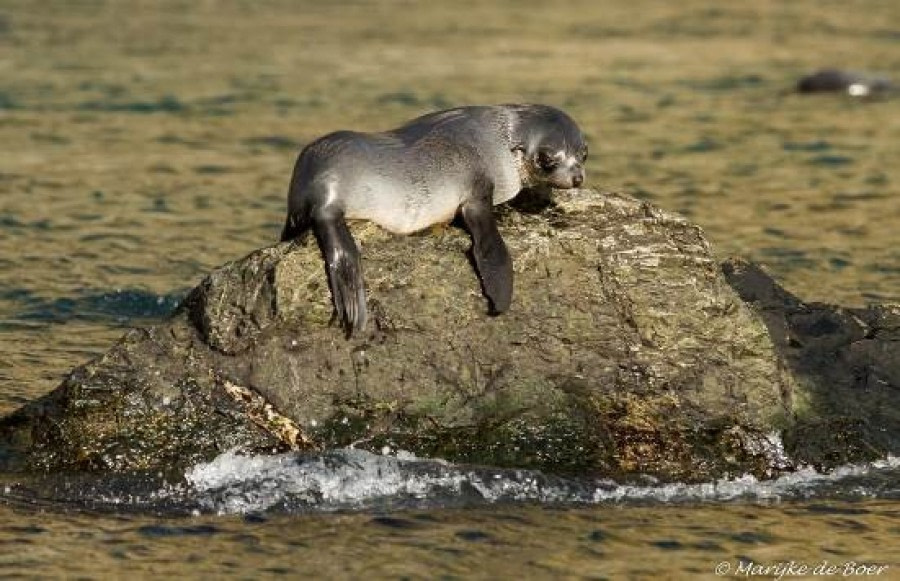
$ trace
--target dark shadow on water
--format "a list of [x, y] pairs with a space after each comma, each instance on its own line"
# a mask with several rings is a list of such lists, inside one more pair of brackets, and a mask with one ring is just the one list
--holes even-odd
[[14, 215], [9, 213], [0, 214], [0, 230], [5, 229], [15, 230], [20, 229], [33, 229], [45, 231], [49, 229], [51, 224], [50, 220], [46, 219], [43, 219], [30, 222], [24, 222]]
[[267, 135], [248, 138], [243, 140], [243, 144], [253, 147], [260, 146], [268, 147], [273, 149], [294, 150], [300, 151], [301, 146], [300, 142], [285, 136], [279, 135]]
[[395, 529], [415, 529], [422, 528], [423, 524], [410, 519], [379, 515], [373, 518], [371, 523]]
[[23, 308], [10, 319], [23, 322], [62, 323], [75, 320], [84, 321], [112, 322], [122, 324], [141, 319], [161, 319], [169, 315], [178, 305], [188, 290], [184, 289], [161, 295], [138, 289], [129, 289], [102, 292], [86, 291], [78, 296], [50, 299], [38, 296], [24, 289], [11, 289], [0, 292], [0, 299], [21, 304]]
[[434, 94], [427, 96], [422, 96], [411, 90], [403, 90], [395, 92], [383, 94], [377, 97], [376, 102], [380, 105], [398, 105], [410, 107], [437, 109], [445, 109], [453, 106], [452, 102], [445, 96], [440, 94]]
[[809, 164], [818, 165], [829, 167], [842, 166], [854, 163], [854, 158], [848, 156], [838, 155], [822, 155], [810, 158]]
[[171, 212], [171, 211], [165, 198], [161, 197], [156, 197], [158, 198], [154, 198], [149, 208], [143, 210], [147, 212], [162, 213], [167, 213]]
[[239, 104], [256, 100], [252, 97], [228, 95], [186, 102], [174, 95], [164, 95], [156, 99], [144, 100], [140, 99], [130, 100], [122, 100], [120, 94], [110, 94], [108, 99], [103, 98], [84, 101], [76, 106], [77, 110], [91, 112], [110, 113], [151, 114], [161, 113], [166, 114], [198, 114], [210, 116], [226, 116], [235, 114], [234, 108]]
[[11, 110], [19, 108], [17, 101], [9, 94], [5, 92], [0, 92], [0, 110]]
[[157, 143], [176, 145], [183, 145], [193, 147], [205, 147], [209, 145], [206, 141], [186, 138], [172, 133], [166, 133], [156, 138]]
[[801, 269], [817, 268], [819, 266], [817, 261], [809, 256], [805, 251], [793, 248], [785, 247], [767, 247], [759, 249], [758, 253], [766, 263], [775, 264], [786, 271], [791, 271]]
[[820, 152], [830, 150], [832, 146], [827, 141], [817, 140], [818, 141], [804, 142], [785, 142], [782, 146], [785, 151], [816, 152]]
[[703, 139], [684, 147], [682, 151], [686, 153], [705, 153], [722, 149], [724, 145], [717, 141], [709, 138], [703, 138]]
[[129, 101], [125, 102], [103, 101], [88, 101], [83, 103], [79, 106], [80, 110], [103, 112], [118, 112], [142, 114], [159, 113], [181, 113], [187, 110], [188, 106], [176, 97], [171, 95], [166, 95], [154, 101]]
[[213, 164], [207, 164], [194, 167], [194, 171], [199, 174], [215, 175], [227, 173], [231, 171], [230, 167], [221, 165]]
[[888, 184], [891, 180], [883, 173], [880, 172], [872, 174], [866, 178], [865, 182], [870, 185], [882, 186]]
[[153, 538], [196, 536], [209, 536], [221, 532], [215, 525], [205, 524], [183, 526], [177, 525], [157, 524], [142, 526], [136, 530], [142, 536]]
[[834, 195], [832, 199], [836, 202], [846, 202], [861, 201], [878, 200], [890, 197], [892, 194], [885, 191], [863, 191], [861, 192], [841, 192]]
[[141, 236], [125, 233], [98, 233], [94, 234], [87, 234], [79, 238], [80, 241], [85, 242], [108, 241], [124, 241], [136, 243], [141, 243], [143, 239]]
[[691, 80], [680, 81], [680, 84], [689, 88], [706, 91], [727, 91], [762, 86], [766, 81], [761, 75], [755, 74], [747, 74], [749, 75], [725, 76], [711, 79]]

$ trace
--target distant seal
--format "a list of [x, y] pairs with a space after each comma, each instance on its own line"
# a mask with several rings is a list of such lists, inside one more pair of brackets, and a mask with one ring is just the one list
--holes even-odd
[[525, 104], [461, 107], [421, 116], [394, 130], [377, 133], [340, 131], [321, 137], [303, 149], [295, 165], [289, 189], [287, 218], [281, 240], [296, 239], [312, 229], [324, 259], [335, 311], [347, 337], [364, 328], [367, 316], [360, 253], [344, 219], [367, 219], [394, 233], [408, 234], [460, 216], [471, 237], [474, 262], [493, 315], [508, 310], [512, 298], [513, 274], [511, 259], [492, 214], [492, 206], [512, 199], [525, 188], [574, 188], [583, 184], [587, 148], [580, 129], [567, 114], [550, 106]]
[[800, 79], [797, 84], [797, 91], [801, 93], [844, 92], [853, 97], [867, 97], [887, 94], [895, 89], [889, 79], [868, 76], [861, 73], [836, 69], [823, 69]]

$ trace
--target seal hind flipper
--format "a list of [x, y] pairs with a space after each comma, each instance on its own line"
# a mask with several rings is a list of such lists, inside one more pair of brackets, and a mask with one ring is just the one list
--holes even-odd
[[347, 338], [351, 337], [354, 331], [363, 331], [367, 317], [365, 292], [359, 250], [342, 216], [313, 220], [313, 230], [325, 262], [328, 279], [335, 311]]
[[490, 303], [490, 314], [495, 315], [505, 312], [510, 306], [513, 287], [513, 271], [511, 257], [497, 227], [492, 211], [493, 184], [483, 178], [478, 178], [475, 184], [475, 190], [471, 199], [462, 205], [460, 213], [466, 227], [472, 238], [473, 244], [471, 252], [482, 284], [483, 291]]

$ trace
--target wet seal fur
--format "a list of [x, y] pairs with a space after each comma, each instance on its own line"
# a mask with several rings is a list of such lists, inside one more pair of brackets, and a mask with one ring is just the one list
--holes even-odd
[[340, 131], [323, 136], [304, 148], [295, 164], [288, 195], [288, 213], [281, 241], [300, 238], [312, 229], [324, 258], [335, 311], [347, 337], [364, 328], [367, 316], [364, 284], [359, 250], [344, 219], [367, 219], [394, 233], [407, 234], [460, 217], [473, 242], [472, 257], [493, 315], [509, 309], [512, 297], [513, 275], [511, 258], [493, 217], [492, 206], [509, 201], [525, 189], [575, 188], [583, 184], [587, 149], [581, 130], [566, 113], [546, 105], [522, 104], [461, 107], [421, 116], [396, 129], [378, 133]]
[[870, 97], [883, 96], [896, 90], [894, 86], [887, 78], [869, 76], [858, 72], [835, 69], [823, 69], [798, 80], [796, 88], [797, 92], [805, 94], [829, 92], [842, 92], [854, 97]]

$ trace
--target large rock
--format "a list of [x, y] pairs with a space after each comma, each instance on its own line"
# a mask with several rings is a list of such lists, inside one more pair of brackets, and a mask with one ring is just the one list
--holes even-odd
[[[698, 228], [679, 217], [627, 197], [583, 190], [557, 193], [555, 205], [502, 209], [501, 230], [515, 260], [515, 298], [510, 312], [491, 318], [467, 255], [469, 238], [459, 229], [438, 229], [410, 237], [394, 237], [366, 223], [353, 226], [362, 250], [371, 317], [366, 333], [349, 341], [330, 322], [332, 309], [321, 257], [315, 245], [282, 244], [257, 251], [212, 273], [191, 293], [170, 320], [151, 328], [131, 331], [104, 356], [75, 370], [57, 390], [0, 422], [0, 459], [8, 469], [175, 470], [235, 446], [246, 450], [323, 449], [348, 445], [377, 451], [386, 446], [456, 461], [543, 469], [557, 473], [618, 476], [639, 473], [692, 481], [747, 471], [763, 476], [791, 467], [771, 436], [780, 432], [800, 459], [823, 464], [881, 455], [898, 449], [896, 412], [882, 410], [868, 426], [860, 426], [866, 411], [897, 395], [897, 310], [845, 311], [828, 307], [833, 324], [816, 324], [816, 309], [788, 296], [757, 268], [738, 262], [726, 264], [727, 280]], [[826, 386], [831, 372], [847, 377], [839, 393]], [[832, 351], [846, 354], [826, 369], [807, 358], [829, 359]], [[853, 396], [853, 414], [839, 404], [845, 391]]]

